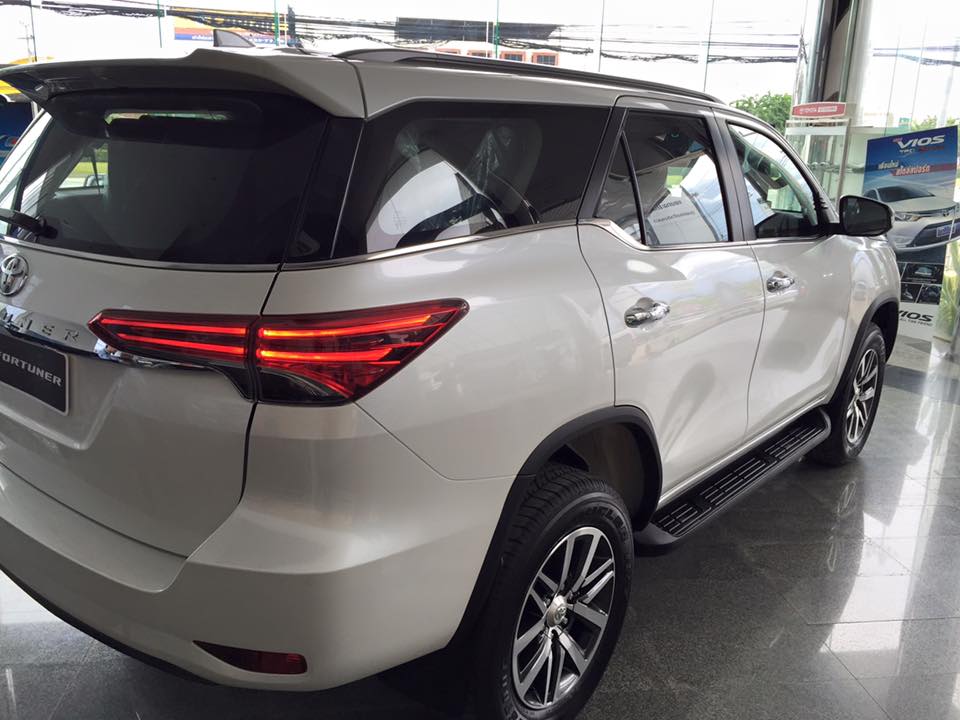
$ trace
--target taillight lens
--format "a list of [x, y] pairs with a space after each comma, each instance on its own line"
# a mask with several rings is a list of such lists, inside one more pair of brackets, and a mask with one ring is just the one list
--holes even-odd
[[461, 300], [445, 300], [433, 302], [315, 316], [280, 318], [264, 317], [256, 328], [255, 359], [260, 378], [261, 391], [265, 400], [284, 402], [356, 399], [390, 376], [443, 333], [467, 310], [467, 304]]
[[462, 317], [469, 307], [463, 300], [441, 300], [389, 307], [318, 315], [245, 317], [169, 314], [150, 312], [104, 310], [90, 322], [90, 329], [105, 343], [108, 351], [146, 359], [213, 367], [225, 371], [245, 395], [270, 402], [295, 403], [337, 403], [357, 399], [402, 367]]

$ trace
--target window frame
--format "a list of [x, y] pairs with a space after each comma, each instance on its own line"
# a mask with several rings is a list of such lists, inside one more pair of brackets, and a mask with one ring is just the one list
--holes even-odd
[[[794, 150], [771, 129], [744, 117], [725, 115], [718, 115], [718, 123], [722, 132], [730, 161], [737, 193], [744, 237], [747, 243], [818, 242], [832, 235], [835, 222], [831, 206], [816, 180]], [[733, 131], [730, 126], [737, 126], [764, 136], [778, 147], [794, 165], [811, 192], [818, 220], [816, 234], [801, 236], [784, 236], [757, 238], [745, 176], [741, 168], [733, 138]]]
[[[601, 155], [606, 161], [602, 163], [598, 162], [593, 174], [579, 218], [579, 222], [588, 222], [608, 219], [597, 215], [602, 189], [614, 160], [616, 152], [622, 147], [626, 150], [642, 240], [638, 243], [624, 231], [623, 236], [633, 245], [646, 250], [657, 251], [686, 250], [727, 248], [744, 244], [739, 189], [736, 185], [734, 170], [730, 165], [729, 147], [720, 126], [710, 107], [677, 102], [658, 107], [633, 107], [622, 104], [622, 100], [647, 100], [643, 97], [625, 96], [619, 99], [601, 148]], [[635, 114], [653, 115], [658, 117], [675, 116], [698, 120], [705, 124], [711, 140], [727, 225], [728, 239], [724, 241], [662, 245], [648, 243], [645, 220], [635, 176], [635, 168], [625, 130], [630, 117]]]

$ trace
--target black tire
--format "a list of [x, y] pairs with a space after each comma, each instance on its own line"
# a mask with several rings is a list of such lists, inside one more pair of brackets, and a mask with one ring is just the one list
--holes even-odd
[[[819, 463], [831, 466], [838, 466], [851, 462], [861, 453], [869, 436], [875, 419], [883, 384], [886, 361], [886, 349], [883, 334], [878, 326], [871, 323], [866, 334], [852, 353], [841, 383], [826, 409], [832, 424], [831, 432], [827, 439], [808, 454], [809, 458]], [[873, 395], [864, 413], [866, 417], [859, 434], [851, 441], [848, 425], [848, 415], [857, 390], [858, 369], [871, 352], [876, 359], [876, 375]]]
[[[558, 464], [549, 464], [538, 474], [525, 501], [516, 513], [501, 559], [501, 565], [477, 629], [474, 691], [479, 717], [495, 720], [561, 720], [575, 717], [589, 699], [600, 680], [614, 650], [628, 605], [632, 578], [633, 542], [629, 514], [621, 498], [610, 486], [580, 470]], [[534, 667], [536, 662], [524, 660], [524, 653], [550, 656], [523, 698], [519, 696], [515, 678], [514, 646], [520, 635], [529, 635], [540, 622], [540, 631], [516, 660], [517, 667]], [[568, 538], [572, 535], [568, 579], [557, 591], [538, 578], [542, 574], [562, 578]], [[573, 638], [589, 660], [577, 679], [573, 657], [566, 650]], [[595, 636], [598, 626], [584, 618], [588, 612], [599, 608], [606, 618], [604, 627]], [[553, 701], [538, 709], [533, 698], [537, 693], [548, 693], [547, 687], [553, 684]], [[591, 546], [596, 548], [589, 568], [581, 571]], [[578, 587], [579, 579], [593, 575], [599, 578]], [[602, 585], [612, 567], [615, 576]]]

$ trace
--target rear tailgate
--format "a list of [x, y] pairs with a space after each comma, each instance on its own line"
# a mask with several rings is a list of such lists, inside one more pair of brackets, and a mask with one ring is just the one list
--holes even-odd
[[[284, 56], [262, 59], [198, 52], [183, 61], [34, 66], [11, 79], [48, 111], [24, 136], [0, 172], [0, 250], [0, 462], [33, 486], [96, 522], [152, 546], [187, 556], [234, 510], [242, 494], [246, 435], [254, 405], [250, 393], [221, 372], [121, 355], [96, 336], [87, 326], [102, 310], [147, 312], [173, 317], [226, 315], [253, 318], [259, 315], [284, 254], [293, 239], [301, 207], [331, 116], [315, 104], [323, 100], [323, 91], [306, 100], [304, 58]], [[315, 76], [330, 73], [331, 87], [341, 87], [348, 107], [359, 94], [354, 74], [342, 62], [308, 59]], [[49, 230], [16, 215], [12, 210], [43, 221]], [[329, 107], [350, 116], [350, 109], [331, 101]], [[297, 242], [312, 242], [302, 231]]]
[[[150, 545], [186, 556], [202, 542], [236, 506], [242, 491], [245, 435], [252, 408], [227, 377], [213, 371], [127, 366], [91, 355], [97, 341], [85, 324], [102, 309], [133, 306], [160, 310], [258, 313], [273, 278], [273, 273], [196, 272], [134, 267], [78, 258], [2, 242], [5, 257], [15, 252], [28, 261], [29, 275], [25, 287], [0, 308], [0, 314], [29, 337], [56, 342], [66, 352], [66, 413], [6, 384], [0, 383], [0, 462], [39, 489], [95, 521]], [[3, 344], [0, 362], [27, 355]]]

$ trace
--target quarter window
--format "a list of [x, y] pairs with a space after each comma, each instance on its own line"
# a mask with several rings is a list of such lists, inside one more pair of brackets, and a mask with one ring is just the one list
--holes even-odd
[[608, 112], [602, 108], [557, 107], [505, 104], [455, 104], [432, 102], [411, 104], [368, 122], [364, 130], [334, 254], [340, 257], [405, 247], [504, 229], [575, 218]]
[[[645, 240], [648, 245], [661, 246], [723, 242], [729, 240], [727, 217], [713, 144], [705, 121], [695, 117], [634, 112], [629, 116], [624, 132], [624, 139], [633, 164], [635, 185], [639, 200]], [[614, 165], [603, 192], [599, 214], [615, 221], [634, 237], [636, 232], [629, 228], [630, 217], [620, 209], [615, 210], [611, 200], [615, 197], [625, 198], [626, 187], [619, 178], [618, 161]]]
[[624, 144], [621, 139], [602, 191], [597, 216], [612, 220], [634, 239], [638, 241], [642, 241], [642, 236], [638, 214], [634, 184], [631, 178]]
[[731, 134], [744, 177], [757, 238], [811, 237], [818, 234], [818, 216], [814, 192], [798, 167], [780, 145], [769, 136], [752, 129], [736, 125], [730, 125]]

